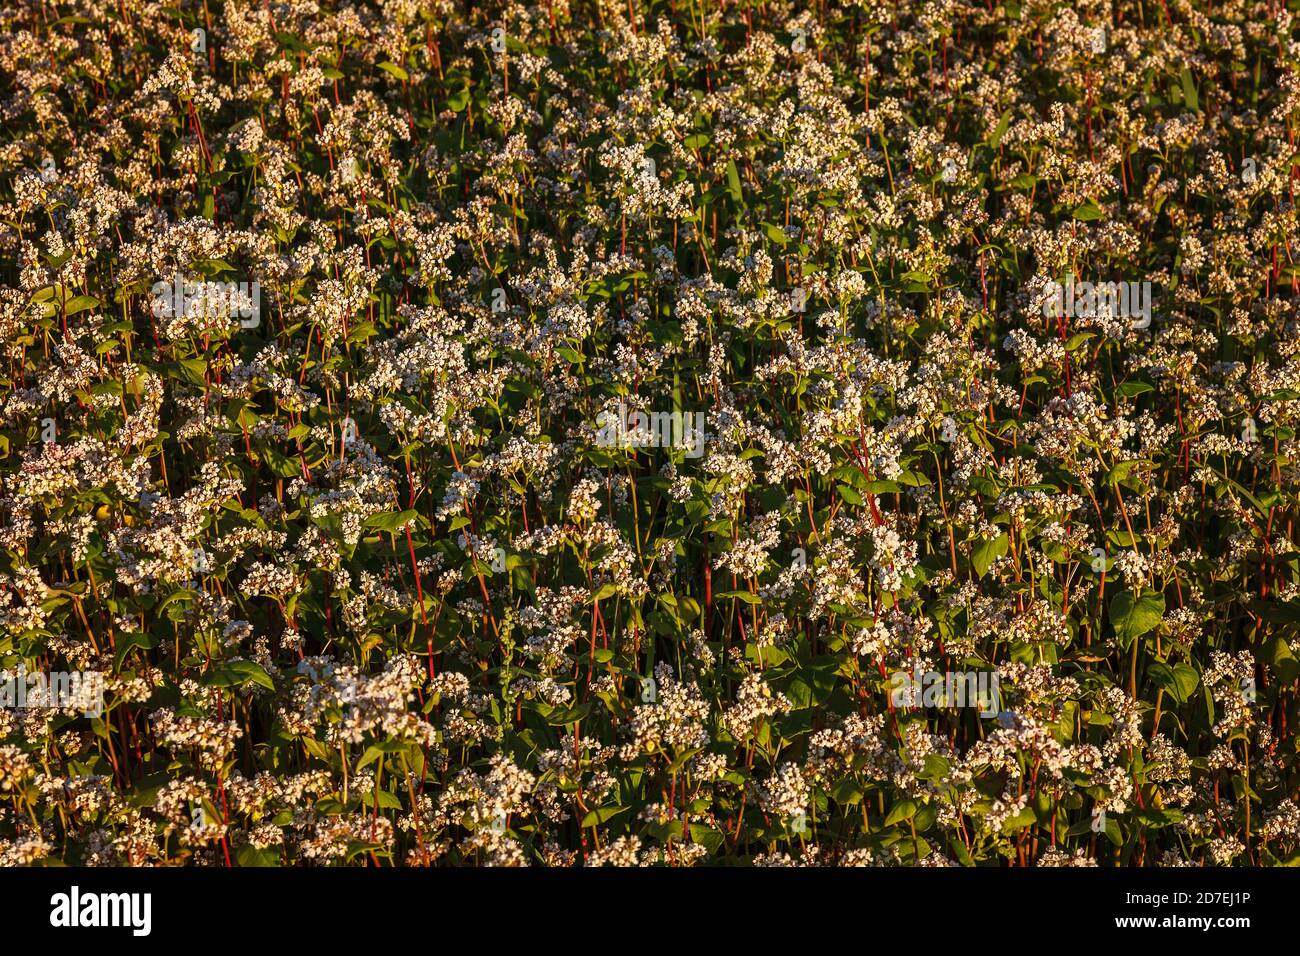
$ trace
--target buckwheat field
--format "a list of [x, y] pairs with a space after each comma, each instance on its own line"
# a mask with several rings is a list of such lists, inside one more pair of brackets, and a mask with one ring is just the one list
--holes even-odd
[[1298, 0], [899, 0], [542, 0], [538, 2], [5, 0], [0, 23], [0, 866], [1268, 866], [1300, 863], [1300, 548], [1300, 252], [1295, 201], [1300, 103]]

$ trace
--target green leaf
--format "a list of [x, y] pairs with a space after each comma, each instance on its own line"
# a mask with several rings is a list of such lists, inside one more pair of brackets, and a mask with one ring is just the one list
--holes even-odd
[[566, 726], [582, 720], [590, 711], [592, 705], [584, 702], [566, 710], [555, 710], [546, 716], [547, 722], [553, 726]]
[[1118, 386], [1115, 390], [1115, 394], [1119, 397], [1132, 397], [1147, 392], [1154, 391], [1154, 386], [1146, 382], [1138, 381], [1129, 381]]
[[273, 680], [261, 665], [253, 661], [247, 660], [231, 662], [225, 666], [237, 676], [239, 685], [251, 681], [272, 691], [276, 688]]
[[1133, 814], [1134, 818], [1150, 828], [1157, 829], [1179, 823], [1183, 821], [1183, 813], [1176, 809], [1168, 809], [1151, 808], [1135, 810]]
[[1198, 93], [1190, 69], [1186, 65], [1181, 69], [1180, 78], [1185, 106], [1189, 111], [1200, 112]]
[[447, 107], [452, 111], [457, 113], [466, 109], [470, 100], [470, 92], [468, 88], [462, 88], [449, 96], [447, 100]]
[[1072, 212], [1073, 218], [1080, 221], [1093, 221], [1103, 218], [1103, 210], [1092, 201], [1089, 201], [1075, 208]]
[[400, 512], [385, 512], [372, 515], [365, 520], [364, 527], [373, 528], [388, 533], [393, 533], [419, 518], [418, 511], [408, 509]]
[[201, 388], [206, 386], [205, 375], [207, 364], [205, 360], [200, 358], [181, 359], [177, 364], [183, 378], [191, 384]]
[[248, 843], [239, 848], [236, 854], [237, 863], [241, 867], [255, 867], [260, 868], [280, 866], [280, 858], [278, 853], [272, 848], [259, 849]]
[[831, 791], [832, 798], [841, 805], [850, 806], [860, 803], [864, 795], [860, 785], [853, 777], [845, 777], [834, 786]]
[[1026, 806], [1004, 821], [1002, 828], [1002, 833], [1012, 833], [1026, 828], [1033, 825], [1037, 822], [1037, 816], [1032, 806]]
[[714, 853], [723, 843], [725, 836], [720, 830], [703, 824], [691, 823], [689, 829], [692, 842], [704, 846], [710, 853]]
[[728, 160], [726, 171], [728, 191], [735, 202], [739, 204], [743, 201], [743, 193], [737, 168], [733, 160]]
[[860, 506], [864, 504], [864, 499], [857, 491], [848, 485], [841, 484], [837, 486], [837, 491], [840, 497], [849, 504], [856, 506]]
[[918, 807], [915, 801], [908, 799], [903, 799], [893, 805], [887, 815], [884, 822], [885, 827], [902, 820], [909, 820], [917, 813]]
[[409, 81], [409, 75], [405, 69], [398, 65], [390, 61], [384, 61], [378, 64], [379, 68], [387, 72], [396, 78], [404, 82]]
[[602, 824], [628, 811], [630, 807], [616, 805], [604, 807], [588, 812], [582, 820], [581, 827], [586, 828]]
[[1187, 702], [1199, 683], [1199, 676], [1195, 669], [1186, 664], [1170, 665], [1156, 661], [1147, 668], [1147, 672], [1154, 683], [1178, 703], [1182, 704]]
[[759, 596], [747, 591], [739, 590], [732, 590], [715, 593], [715, 598], [719, 600], [731, 598], [739, 599], [745, 603], [752, 605], [757, 605], [761, 604], [761, 599]]
[[70, 316], [85, 310], [96, 308], [101, 304], [99, 299], [88, 295], [78, 295], [66, 303], [64, 310], [66, 315]]
[[1281, 683], [1288, 684], [1295, 680], [1300, 674], [1300, 663], [1293, 653], [1286, 639], [1280, 634], [1274, 634], [1264, 648], [1264, 658], [1273, 669]]
[[1009, 547], [1009, 536], [1005, 533], [992, 540], [981, 539], [972, 546], [972, 564], [978, 576], [982, 578], [997, 559], [1007, 554]]
[[1127, 649], [1135, 638], [1142, 636], [1155, 628], [1162, 620], [1165, 609], [1165, 598], [1161, 592], [1140, 589], [1136, 591], [1125, 590], [1115, 594], [1110, 603], [1110, 620], [1122, 648]]
[[996, 150], [1009, 126], [1011, 118], [1011, 109], [1004, 111], [989, 141], [989, 145], [991, 149]]
[[1248, 602], [1247, 607], [1265, 621], [1277, 624], [1300, 624], [1300, 602], [1281, 602], [1256, 599]]
[[114, 672], [120, 671], [126, 655], [134, 648], [151, 649], [157, 646], [159, 640], [148, 633], [136, 632], [118, 636], [116, 643], [116, 652], [114, 656]]

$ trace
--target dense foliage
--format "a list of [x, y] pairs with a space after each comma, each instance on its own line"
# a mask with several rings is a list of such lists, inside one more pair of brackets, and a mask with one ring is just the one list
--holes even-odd
[[[9, 0], [0, 9], [0, 667], [11, 674], [103, 673], [102, 714], [49, 694], [0, 708], [0, 863], [241, 865], [614, 864], [1130, 865], [1271, 864], [1300, 861], [1297, 683], [1300, 330], [1294, 189], [1300, 93], [1294, 0], [763, 2], [740, 0], [542, 0], [538, 3]], [[899, 674], [990, 677], [998, 698], [919, 700], [899, 694]], [[1122, 309], [1082, 283], [1134, 283]]]

